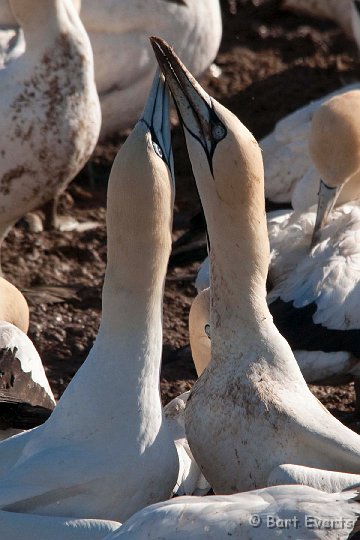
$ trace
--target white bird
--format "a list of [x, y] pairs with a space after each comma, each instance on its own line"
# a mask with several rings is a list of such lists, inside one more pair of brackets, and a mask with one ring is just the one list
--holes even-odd
[[[276, 485], [301, 484], [308, 480], [314, 488], [333, 493], [349, 487], [360, 485], [360, 475], [354, 475], [294, 465], [285, 464], [278, 467], [272, 471], [267, 480], [267, 485]], [[189, 320], [190, 342], [193, 360], [199, 376], [209, 364], [211, 359], [211, 347], [209, 322], [210, 304], [210, 287], [200, 292], [191, 306]], [[182, 407], [178, 407], [178, 411], [176, 417], [178, 424], [184, 425], [185, 421], [185, 415], [184, 410], [186, 402], [190, 394], [190, 390], [180, 396]], [[184, 428], [180, 432], [182, 439], [182, 443], [185, 448], [189, 448]], [[195, 486], [199, 488], [199, 481]], [[203, 480], [200, 487], [204, 486]], [[176, 401], [178, 400], [173, 400], [169, 405]], [[202, 494], [195, 492], [192, 494]]]
[[143, 108], [156, 68], [156, 62], [152, 53], [148, 38], [152, 34], [160, 35], [174, 44], [196, 75], [202, 74], [215, 58], [219, 48], [222, 32], [221, 14], [219, 0], [101, 0], [83, 0], [82, 4], [81, 17], [90, 38], [94, 54], [95, 78], [102, 109], [102, 120], [101, 139], [125, 129], [132, 128]]
[[168, 498], [176, 482], [179, 467], [176, 449], [163, 416], [159, 392], [159, 376], [162, 348], [162, 306], [165, 275], [171, 247], [171, 234], [174, 191], [172, 155], [171, 151], [168, 98], [162, 82], [158, 77], [154, 82], [144, 113], [115, 159], [110, 176], [107, 203], [108, 258], [102, 297], [103, 305], [101, 324], [95, 343], [86, 360], [68, 386], [48, 421], [40, 427], [8, 439], [0, 444], [0, 508], [14, 512], [83, 518], [108, 519], [122, 521], [144, 506]]
[[[360, 267], [357, 263], [358, 256], [358, 234], [360, 214], [360, 132], [357, 119], [360, 115], [360, 90], [351, 90], [326, 100], [313, 114], [308, 133], [309, 155], [313, 165], [314, 174], [303, 178], [297, 185], [293, 194], [293, 204], [295, 211], [278, 211], [267, 214], [268, 230], [271, 250], [270, 255], [269, 279], [273, 287], [268, 296], [270, 310], [280, 331], [290, 343], [305, 380], [309, 383], [326, 384], [341, 384], [355, 378], [357, 390], [360, 371], [359, 354], [360, 321], [358, 315], [358, 297], [357, 293]], [[319, 190], [320, 176], [324, 179], [321, 184], [318, 219], [315, 236], [319, 237], [315, 249], [310, 249], [315, 224], [316, 212], [314, 208], [303, 212], [315, 199]], [[198, 292], [209, 286], [209, 263], [207, 258], [202, 264], [196, 280]], [[329, 215], [331, 209], [335, 203], [340, 206]], [[327, 218], [328, 224], [324, 229]]]
[[317, 203], [316, 181], [319, 176], [310, 157], [308, 147], [308, 141], [312, 117], [315, 111], [325, 102], [333, 96], [347, 92], [354, 89], [360, 89], [360, 83], [353, 83], [324, 96], [297, 110], [280, 120], [276, 125], [273, 131], [259, 142], [263, 155], [265, 174], [265, 197], [271, 201], [278, 203], [292, 203], [295, 210], [304, 211]]
[[29, 324], [29, 309], [25, 298], [17, 288], [4, 279], [0, 277], [0, 440], [4, 439], [25, 429], [36, 426], [47, 418], [55, 406], [55, 400], [51, 390], [39, 355], [33, 344], [26, 334]]
[[[254, 138], [235, 116], [206, 93], [162, 40], [155, 39], [154, 48], [177, 105], [184, 129], [188, 151], [205, 214], [209, 236], [211, 271], [211, 362], [192, 389], [185, 411], [186, 434], [194, 458], [216, 493], [232, 493], [265, 486], [272, 471], [281, 465], [290, 464], [360, 475], [360, 437], [337, 421], [310, 392], [288, 344], [275, 327], [266, 302], [266, 279], [269, 256], [263, 189], [263, 167], [260, 148]], [[311, 477], [305, 478], [304, 483], [311, 484]]]
[[[357, 120], [360, 110], [360, 90], [354, 90], [328, 100], [315, 113], [312, 121], [309, 142], [310, 153], [318, 175], [318, 181], [314, 184], [320, 187], [317, 215], [314, 209], [304, 213], [295, 211], [269, 217], [268, 224], [271, 252], [269, 275], [273, 287], [268, 296], [270, 310], [280, 331], [290, 343], [307, 382], [341, 382], [351, 378], [359, 379], [360, 373], [360, 322], [358, 306], [360, 298], [359, 293], [360, 261], [359, 243], [360, 225], [360, 131]], [[350, 201], [333, 210], [335, 202], [339, 202]]]
[[[92, 51], [88, 37], [71, 0], [39, 0], [34, 3], [30, 0], [8, 0], [11, 9], [5, 22], [18, 23], [23, 29], [27, 47], [24, 53], [7, 64], [0, 72], [0, 117], [2, 127], [0, 141], [0, 245], [12, 225], [26, 213], [57, 197], [85, 164], [97, 142], [101, 121], [101, 113], [94, 80]], [[57, 216], [53, 215], [53, 225], [60, 225]]]
[[113, 540], [130, 539], [137, 540], [227, 540], [231, 538], [235, 540], [273, 540], [283, 537], [292, 540], [309, 540], [320, 539], [347, 540], [354, 534], [353, 539], [357, 537], [359, 513], [359, 496], [356, 488], [342, 493], [327, 494], [309, 487], [308, 486], [280, 486], [231, 495], [200, 497], [182, 497], [150, 506], [136, 513], [114, 533], [110, 533], [104, 540]]
[[[302, 199], [312, 201], [320, 189], [318, 218], [315, 207], [303, 212], [299, 203], [293, 205], [297, 210], [271, 212], [266, 216], [271, 250], [270, 255], [269, 280], [273, 288], [267, 297], [271, 312], [280, 331], [290, 343], [303, 375], [307, 383], [340, 384], [355, 378], [357, 388], [360, 371], [359, 355], [360, 321], [358, 315], [358, 284], [360, 272], [358, 242], [360, 215], [360, 131], [357, 120], [360, 115], [360, 90], [352, 90], [325, 101], [314, 113], [309, 132], [309, 152], [316, 174]], [[209, 285], [209, 264], [207, 258], [202, 265], [195, 283], [199, 291]], [[299, 202], [302, 183], [298, 183], [293, 196], [298, 192]], [[316, 246], [311, 249], [313, 235]], [[330, 211], [335, 204], [340, 205], [334, 210]]]

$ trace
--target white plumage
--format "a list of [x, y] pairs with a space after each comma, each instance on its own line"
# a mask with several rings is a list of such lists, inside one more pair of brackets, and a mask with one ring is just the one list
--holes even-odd
[[324, 539], [347, 540], [357, 524], [359, 513], [358, 493], [355, 489], [341, 493], [327, 494], [305, 486], [281, 486], [232, 495], [202, 497], [182, 497], [148, 507], [135, 514], [114, 533], [110, 533], [104, 540], [132, 539], [137, 540], [227, 540], [231, 538], [238, 540], [270, 540], [285, 537], [290, 540]]
[[177, 481], [174, 487], [174, 494], [179, 496], [184, 495], [205, 495], [210, 491], [211, 487], [204, 477], [199, 467], [195, 461], [192, 454], [186, 437], [185, 428], [185, 409], [190, 390], [171, 400], [164, 408], [166, 420], [171, 435], [175, 443], [179, 459], [179, 473]]
[[94, 149], [99, 134], [101, 119], [99, 102], [94, 81], [93, 58], [89, 40], [71, 0], [40, 0], [35, 3], [28, 1], [11, 0], [12, 18], [23, 27], [27, 47], [24, 53], [6, 64], [0, 72], [0, 117], [2, 127], [0, 141], [0, 192], [1, 198], [0, 211], [0, 244], [11, 226], [26, 213], [47, 202], [61, 193], [84, 165]]
[[[265, 195], [267, 199], [277, 203], [292, 202], [301, 211], [317, 203], [316, 197], [317, 193], [316, 182], [318, 175], [310, 157], [308, 146], [308, 142], [312, 116], [319, 106], [333, 96], [342, 94], [350, 90], [360, 88], [360, 83], [355, 83], [328, 94], [295, 111], [279, 121], [272, 132], [259, 142], [263, 155], [265, 175]], [[302, 184], [294, 200], [293, 193], [297, 184], [300, 180]]]
[[[156, 68], [156, 63], [149, 44], [149, 36], [154, 34], [161, 35], [175, 45], [196, 75], [202, 74], [209, 66], [217, 54], [222, 34], [221, 14], [219, 0], [102, 0], [81, 0], [81, 18], [89, 36], [94, 54], [95, 79], [101, 105], [102, 116], [101, 139], [133, 127], [142, 111]], [[23, 53], [25, 46], [23, 39], [19, 39], [16, 46], [12, 51], [9, 41], [15, 33], [14, 29], [0, 31], [0, 58], [5, 62]], [[0, 23], [8, 23], [11, 18], [5, 6], [0, 6]]]
[[120, 523], [112, 521], [89, 519], [77, 519], [65, 517], [43, 516], [0, 511], [0, 526], [2, 538], [9, 540], [92, 540], [102, 540], [109, 533], [118, 529]]
[[[289, 346], [274, 325], [266, 303], [266, 283], [269, 249], [264, 208], [263, 185], [263, 169], [260, 149], [252, 136], [234, 115], [205, 93], [165, 43], [156, 39], [156, 53], [179, 109], [182, 123], [186, 125], [185, 135], [189, 154], [206, 217], [209, 237], [211, 269], [211, 312], [210, 316], [211, 362], [192, 388], [185, 412], [185, 422], [187, 438], [194, 457], [215, 492], [230, 493], [263, 487], [274, 469], [281, 465], [290, 464], [360, 474], [360, 437], [336, 420], [309, 391]], [[303, 481], [310, 484], [313, 477], [304, 475]]]
[[[346, 376], [358, 378], [359, 372], [359, 357], [360, 317], [358, 307], [359, 298], [360, 254], [358, 247], [360, 238], [360, 217], [359, 194], [360, 185], [358, 149], [360, 144], [360, 131], [357, 127], [356, 111], [360, 109], [360, 91], [354, 90], [328, 100], [314, 114], [309, 135], [309, 148], [318, 178], [314, 183], [314, 191], [320, 184], [317, 213], [314, 208], [308, 211], [279, 212], [268, 216], [268, 227], [271, 250], [269, 273], [270, 282], [273, 288], [268, 295], [268, 302], [276, 324], [291, 344], [307, 382], [332, 382], [342, 382]], [[332, 210], [334, 203], [349, 201]]]
[[148, 39], [153, 33], [169, 40], [179, 50], [197, 76], [204, 72], [214, 59], [219, 48], [222, 32], [220, 5], [218, 0], [107, 0], [100, 2], [96, 0], [82, 0], [81, 17], [88, 32], [94, 52], [95, 78], [102, 109], [102, 121], [101, 138], [132, 127], [140, 115], [155, 72], [156, 64]]
[[174, 195], [167, 96], [160, 80], [156, 79], [144, 113], [115, 160], [109, 180], [107, 210], [108, 260], [103, 291], [103, 308], [101, 324], [96, 341], [88, 357], [67, 388], [48, 421], [40, 427], [2, 442], [0, 446], [0, 507], [4, 510], [42, 515], [124, 520], [140, 508], [170, 496], [178, 475], [178, 459], [175, 447], [164, 418], [158, 388], [162, 346], [162, 303], [165, 274], [171, 247], [172, 208]]

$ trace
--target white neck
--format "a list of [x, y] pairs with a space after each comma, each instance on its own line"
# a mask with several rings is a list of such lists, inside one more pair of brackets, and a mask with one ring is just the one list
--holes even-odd
[[[263, 319], [271, 318], [266, 301], [266, 282], [269, 260], [269, 245], [265, 210], [263, 166], [260, 149], [252, 136], [244, 126], [239, 126], [237, 121], [230, 117], [227, 124], [235, 123], [237, 138], [229, 134], [227, 138], [219, 143], [214, 155], [214, 177], [205, 178], [202, 171], [199, 188], [203, 203], [210, 241], [211, 295], [211, 332], [212, 362], [222, 361], [231, 356], [230, 349], [234, 347], [234, 353], [238, 354], [239, 344], [241, 348], [250, 335], [253, 339], [261, 331]], [[231, 168], [232, 163], [236, 163], [236, 168]], [[236, 156], [231, 160], [230, 155]]]
[[36, 0], [36, 2], [29, 0], [10, 0], [11, 9], [18, 24], [23, 28], [28, 52], [28, 48], [32, 51], [38, 48], [44, 49], [48, 42], [53, 42], [57, 38], [59, 34], [66, 36], [67, 34], [80, 33], [82, 39], [84, 34], [86, 35], [78, 15], [77, 9], [72, 0]]
[[[144, 127], [139, 123], [123, 146], [114, 163], [109, 182], [107, 211], [108, 247], [108, 260], [103, 290], [103, 308], [101, 324], [96, 341], [87, 359], [70, 384], [56, 409], [60, 419], [57, 427], [76, 434], [80, 423], [85, 428], [93, 423], [93, 417], [107, 417], [102, 430], [118, 429], [120, 438], [121, 428], [140, 430], [143, 435], [161, 423], [162, 412], [159, 391], [159, 377], [162, 347], [162, 309], [163, 291], [168, 259], [171, 250], [172, 194], [170, 175], [167, 169], [157, 171], [151, 161], [142, 161], [140, 156], [147, 158], [148, 144], [143, 135]], [[62, 422], [61, 417], [69, 408], [73, 425]]]

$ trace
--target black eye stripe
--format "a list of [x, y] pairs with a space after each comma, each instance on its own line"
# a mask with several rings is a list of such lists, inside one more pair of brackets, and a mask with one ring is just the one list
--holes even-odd
[[210, 328], [210, 324], [206, 324], [204, 328], [205, 333], [209, 339], [211, 339]]

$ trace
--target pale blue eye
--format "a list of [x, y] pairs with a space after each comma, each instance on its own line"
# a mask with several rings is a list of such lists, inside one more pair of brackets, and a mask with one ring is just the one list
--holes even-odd
[[217, 124], [212, 127], [212, 134], [214, 139], [218, 141], [224, 138], [226, 133], [226, 131], [223, 125], [219, 124]]
[[153, 147], [156, 154], [161, 158], [163, 158], [163, 153], [159, 145], [155, 142], [153, 142]]

